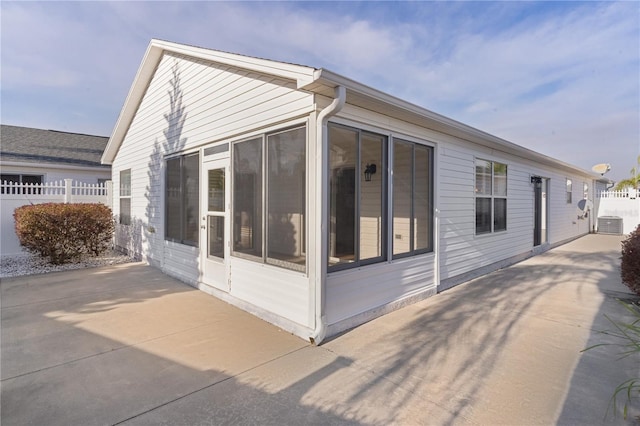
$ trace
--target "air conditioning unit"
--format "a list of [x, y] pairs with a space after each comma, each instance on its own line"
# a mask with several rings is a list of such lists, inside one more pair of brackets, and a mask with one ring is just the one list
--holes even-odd
[[623, 235], [623, 220], [621, 217], [611, 216], [605, 216], [601, 217], [598, 217], [598, 233], [607, 234]]

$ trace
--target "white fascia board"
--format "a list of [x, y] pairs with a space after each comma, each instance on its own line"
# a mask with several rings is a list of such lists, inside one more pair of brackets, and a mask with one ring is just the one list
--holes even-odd
[[[301, 88], [320, 92], [319, 87], [328, 87], [345, 86], [347, 91], [385, 103], [395, 108], [402, 113], [419, 117], [436, 125], [435, 130], [446, 133], [483, 146], [533, 160], [550, 166], [580, 174], [595, 179], [600, 178], [596, 174], [581, 168], [526, 148], [426, 109], [352, 80], [348, 78], [324, 69], [318, 69], [315, 73], [313, 83]], [[349, 98], [347, 94], [347, 103]]]
[[110, 138], [101, 159], [102, 164], [112, 164], [126, 134], [156, 69], [164, 53], [169, 52], [240, 68], [295, 81], [297, 82], [298, 87], [306, 85], [313, 81], [315, 68], [235, 54], [155, 39], [152, 39], [148, 47]]
[[230, 66], [253, 71], [263, 74], [271, 75], [298, 82], [298, 86], [307, 84], [313, 80], [315, 68], [283, 62], [265, 59], [225, 52], [215, 50], [154, 39], [152, 44], [166, 51], [172, 52], [195, 58], [201, 59]]
[[85, 166], [69, 165], [52, 163], [38, 162], [30, 162], [8, 161], [0, 161], [0, 167], [9, 167], [40, 168], [45, 169], [68, 170], [80, 171], [101, 172], [105, 172], [110, 170], [110, 166], [105, 164], [100, 166]]
[[113, 131], [110, 137], [101, 159], [102, 164], [112, 164], [115, 157], [134, 117], [162, 55], [162, 49], [154, 45], [153, 40], [148, 47], [120, 113]]

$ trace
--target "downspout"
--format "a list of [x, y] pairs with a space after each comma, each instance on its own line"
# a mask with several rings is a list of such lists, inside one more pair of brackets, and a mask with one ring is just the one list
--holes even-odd
[[318, 345], [325, 339], [327, 329], [325, 309], [326, 280], [328, 259], [328, 210], [325, 205], [328, 195], [329, 176], [328, 171], [329, 154], [327, 128], [328, 119], [339, 112], [344, 106], [346, 99], [346, 90], [344, 86], [336, 86], [335, 91], [335, 97], [331, 104], [324, 109], [318, 114], [316, 126], [316, 164], [321, 163], [321, 168], [318, 174], [320, 178], [320, 189], [317, 193], [316, 200], [316, 205], [320, 207], [321, 224], [320, 229], [320, 264], [316, 266], [315, 282], [315, 328], [309, 339], [312, 344]]

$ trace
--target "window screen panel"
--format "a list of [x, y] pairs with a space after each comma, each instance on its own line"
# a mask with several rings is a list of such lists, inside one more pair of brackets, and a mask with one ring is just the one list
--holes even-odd
[[413, 195], [414, 201], [414, 250], [432, 250], [432, 245], [431, 182], [431, 148], [423, 146], [415, 145], [415, 152], [414, 193]]
[[233, 173], [233, 247], [234, 252], [262, 257], [262, 137], [234, 144]]
[[267, 262], [291, 269], [302, 271], [306, 271], [305, 241], [306, 191], [306, 128], [299, 128], [267, 136], [268, 159], [268, 177], [267, 182], [268, 190], [267, 203], [268, 207], [267, 222]]
[[330, 224], [329, 247], [329, 264], [354, 262], [356, 258], [356, 178], [358, 151], [358, 134], [356, 130], [330, 126], [329, 130], [330, 150], [329, 158], [330, 194]]
[[393, 239], [393, 255], [408, 253], [413, 249], [411, 238], [412, 206], [413, 188], [413, 151], [412, 144], [398, 141], [394, 141], [393, 146]]
[[182, 237], [182, 215], [181, 209], [182, 203], [181, 180], [181, 158], [168, 159], [166, 165], [166, 173], [165, 216], [166, 224], [165, 237], [170, 240], [181, 241]]

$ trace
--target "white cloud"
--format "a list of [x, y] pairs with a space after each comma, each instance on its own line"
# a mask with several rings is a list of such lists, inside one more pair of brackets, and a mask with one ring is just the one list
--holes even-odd
[[[605, 160], [625, 176], [639, 150], [640, 5], [636, 3], [391, 3], [256, 3], [178, 2], [25, 3], [2, 2], [2, 66], [3, 120], [26, 121], [25, 114], [30, 110], [29, 125], [37, 126], [38, 116], [54, 128], [78, 126], [78, 131], [107, 133], [111, 130], [150, 38], [158, 38], [267, 58], [327, 68], [374, 87], [528, 147], [584, 167]], [[83, 121], [74, 121], [82, 113]]]

